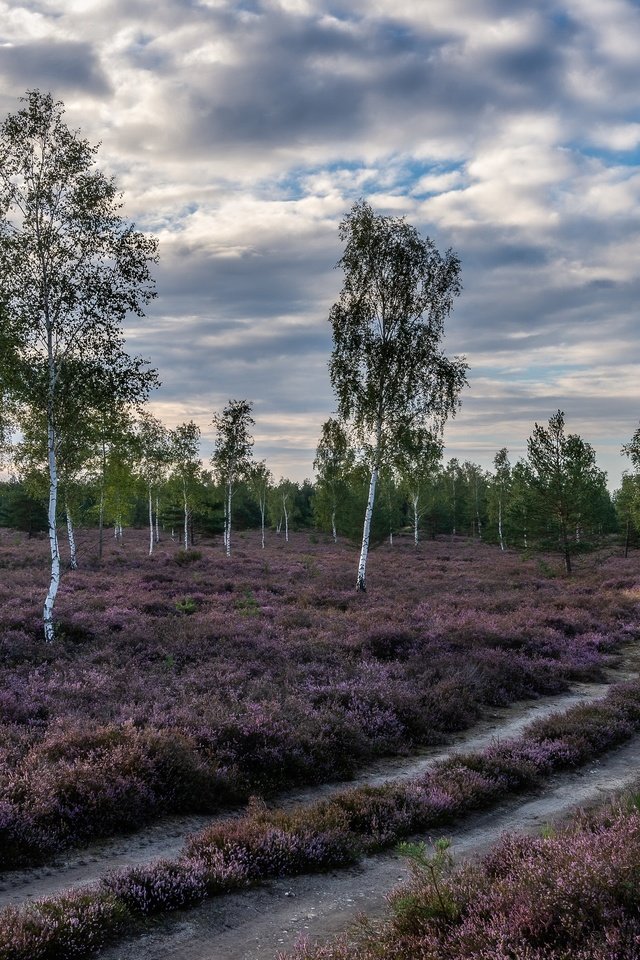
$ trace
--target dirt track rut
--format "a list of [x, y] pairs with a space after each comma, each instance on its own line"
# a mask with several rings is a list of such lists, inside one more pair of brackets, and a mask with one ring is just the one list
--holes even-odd
[[[138, 832], [100, 842], [78, 851], [72, 851], [47, 866], [0, 873], [0, 908], [9, 904], [17, 905], [28, 900], [52, 895], [70, 887], [83, 885], [96, 881], [108, 871], [157, 859], [177, 856], [187, 836], [201, 830], [216, 818], [209, 816], [165, 818]], [[401, 780], [419, 775], [439, 760], [455, 752], [482, 749], [498, 737], [504, 739], [518, 735], [525, 726], [536, 719], [585, 701], [603, 696], [608, 689], [609, 683], [578, 684], [569, 692], [532, 701], [519, 702], [508, 707], [494, 709], [481, 721], [469, 730], [457, 735], [447, 746], [425, 750], [411, 756], [381, 760], [359, 773], [348, 785], [378, 784], [395, 779]], [[345, 788], [345, 782], [339, 782], [287, 793], [277, 798], [278, 807], [313, 801]], [[616, 679], [629, 675], [619, 673]], [[239, 812], [225, 816], [237, 816]]]

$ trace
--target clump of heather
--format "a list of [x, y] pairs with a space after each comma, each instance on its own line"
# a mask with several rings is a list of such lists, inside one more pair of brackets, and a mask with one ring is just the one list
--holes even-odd
[[176, 544], [164, 541], [148, 558], [145, 533], [127, 532], [124, 543], [110, 542], [103, 566], [95, 563], [94, 531], [79, 531], [79, 553], [86, 567], [65, 573], [58, 603], [58, 638], [51, 646], [41, 641], [42, 582], [47, 570], [47, 543], [0, 530], [0, 857], [2, 867], [40, 860], [63, 847], [135, 826], [166, 812], [214, 811], [258, 793], [267, 796], [286, 787], [348, 777], [371, 759], [435, 743], [475, 722], [485, 706], [562, 690], [572, 681], [599, 678], [618, 644], [632, 635], [631, 623], [638, 597], [633, 569], [614, 558], [595, 571], [586, 567], [573, 581], [541, 579], [536, 564], [481, 544], [432, 542], [416, 547], [401, 540], [372, 554], [368, 595], [353, 590], [353, 554], [348, 544], [311, 543], [307, 534], [296, 534], [288, 544], [272, 535], [263, 552], [255, 535], [238, 536], [234, 557], [225, 558], [216, 544], [204, 541], [186, 564]]
[[87, 957], [104, 945], [129, 926], [132, 919], [122, 901], [106, 892], [92, 891], [71, 891], [63, 896], [44, 899], [21, 909], [11, 907], [5, 908], [0, 916], [0, 957], [7, 960], [55, 960]]
[[424, 848], [411, 850], [413, 881], [390, 896], [393, 918], [384, 924], [362, 928], [365, 932], [320, 948], [305, 943], [287, 957], [291, 960], [404, 960], [447, 957], [451, 960], [507, 960], [518, 956], [530, 960], [605, 960], [637, 956], [640, 939], [640, 813], [621, 806], [582, 818], [547, 837], [506, 836], [482, 862], [452, 871], [449, 859], [438, 849], [430, 856]]

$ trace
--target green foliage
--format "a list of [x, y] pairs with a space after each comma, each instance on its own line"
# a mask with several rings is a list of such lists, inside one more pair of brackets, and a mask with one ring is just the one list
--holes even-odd
[[25, 489], [24, 485], [16, 481], [0, 483], [0, 526], [8, 527], [25, 532], [31, 537], [35, 533], [47, 530], [48, 526], [47, 514], [42, 500], [35, 498]]
[[451, 841], [446, 838], [440, 838], [434, 843], [433, 853], [429, 853], [426, 844], [422, 842], [414, 843], [405, 842], [398, 845], [397, 852], [408, 860], [413, 877], [413, 886], [393, 897], [394, 927], [402, 934], [415, 932], [422, 922], [435, 919], [451, 922], [457, 919], [460, 913], [460, 909], [453, 894], [452, 887], [446, 882], [453, 868], [453, 858], [450, 852]]
[[243, 595], [235, 601], [235, 607], [242, 615], [250, 617], [257, 616], [259, 613], [259, 605], [252, 591], [248, 588], [243, 591]]
[[180, 566], [184, 566], [195, 563], [203, 557], [201, 551], [192, 549], [190, 550], [181, 550], [183, 549], [177, 551], [174, 557], [174, 562]]
[[192, 597], [188, 596], [181, 600], [177, 600], [174, 605], [177, 612], [187, 615], [190, 615], [196, 612], [197, 608], [197, 603]]
[[574, 434], [565, 434], [564, 413], [559, 410], [550, 418], [548, 428], [535, 423], [533, 435], [528, 440], [528, 458], [532, 498], [531, 519], [539, 542], [546, 547], [558, 550], [563, 557], [566, 572], [571, 574], [571, 555], [580, 550], [583, 536], [596, 533], [599, 511], [607, 498], [605, 474], [597, 467], [593, 447]]

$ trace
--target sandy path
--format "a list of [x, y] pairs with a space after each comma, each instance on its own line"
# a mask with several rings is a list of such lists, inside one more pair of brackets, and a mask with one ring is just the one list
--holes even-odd
[[[79, 850], [70, 851], [49, 865], [0, 873], [0, 907], [54, 894], [70, 887], [84, 885], [97, 880], [108, 871], [165, 857], [174, 857], [179, 853], [187, 836], [201, 830], [214, 819], [211, 815], [165, 818], [134, 834], [108, 839]], [[525, 726], [534, 720], [582, 702], [598, 698], [606, 693], [609, 683], [578, 684], [571, 691], [533, 701], [519, 702], [505, 708], [493, 708], [485, 718], [469, 730], [456, 735], [448, 745], [424, 750], [410, 756], [380, 760], [359, 773], [348, 785], [379, 784], [386, 781], [407, 779], [423, 772], [437, 761], [456, 752], [481, 749], [496, 739], [517, 736]], [[277, 806], [286, 806], [313, 801], [345, 788], [344, 781], [291, 792], [278, 796]], [[612, 672], [611, 683], [630, 675], [625, 663], [626, 672]], [[224, 816], [240, 816], [241, 810]]]
[[[378, 917], [386, 911], [386, 895], [399, 882], [407, 879], [408, 871], [403, 860], [392, 852], [369, 858], [356, 867], [343, 871], [276, 881], [265, 887], [208, 901], [197, 908], [157, 920], [147, 934], [103, 951], [99, 960], [274, 960], [280, 951], [291, 949], [301, 934], [321, 941], [350, 927], [360, 913]], [[453, 838], [453, 854], [459, 859], [476, 855], [491, 846], [504, 831], [534, 832], [551, 820], [567, 815], [576, 807], [598, 802], [608, 794], [637, 782], [640, 771], [640, 736], [630, 743], [582, 770], [553, 778], [538, 796], [507, 801], [497, 808], [466, 819], [461, 826], [430, 832], [428, 839], [443, 835]]]

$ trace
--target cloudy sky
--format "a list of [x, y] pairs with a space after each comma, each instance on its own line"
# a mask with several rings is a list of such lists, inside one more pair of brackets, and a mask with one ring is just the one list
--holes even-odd
[[447, 325], [447, 351], [466, 355], [471, 369], [461, 411], [446, 429], [446, 454], [490, 466], [496, 449], [507, 445], [513, 461], [523, 453], [534, 421], [545, 422], [560, 406], [570, 429], [593, 443], [614, 487], [626, 462], [618, 454], [640, 419], [638, 295], [640, 291], [640, 2], [634, 0], [325, 0], [0, 0], [0, 113], [14, 112], [26, 88], [49, 90], [66, 104], [68, 123], [100, 146], [99, 165], [119, 179], [128, 216], [160, 238], [157, 298], [145, 319], [126, 331], [131, 349], [150, 358], [164, 381], [152, 407], [170, 425], [192, 418], [202, 426], [205, 459], [212, 448], [211, 415], [233, 397], [254, 400], [256, 455], [267, 458], [274, 472], [300, 479], [310, 474], [320, 426], [335, 407], [326, 368], [331, 346], [328, 311], [340, 288], [338, 224], [356, 198], [365, 196], [380, 213], [402, 214], [443, 249], [451, 245], [461, 258], [464, 290]]

